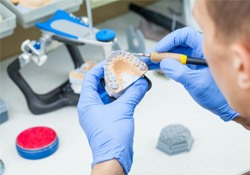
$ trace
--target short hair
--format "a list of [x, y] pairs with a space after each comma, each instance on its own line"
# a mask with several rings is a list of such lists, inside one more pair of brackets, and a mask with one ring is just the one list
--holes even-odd
[[250, 0], [206, 0], [206, 4], [209, 16], [211, 17], [214, 22], [215, 26], [216, 33], [219, 33], [219, 36], [223, 41], [230, 42], [236, 39], [239, 39], [244, 41], [245, 42], [250, 42]]

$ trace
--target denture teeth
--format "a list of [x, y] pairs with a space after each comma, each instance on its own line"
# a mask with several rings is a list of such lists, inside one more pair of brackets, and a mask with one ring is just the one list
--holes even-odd
[[105, 74], [108, 78], [111, 74], [112, 75], [110, 71], [107, 70], [105, 73]]
[[115, 90], [119, 88], [119, 86], [117, 82], [111, 82], [110, 85], [111, 88]]
[[109, 69], [109, 62], [107, 61], [105, 61], [104, 66], [103, 66], [105, 71], [108, 71]]
[[109, 66], [109, 62], [107, 61], [105, 61], [104, 66]]
[[141, 61], [137, 58], [135, 57], [133, 60], [134, 65], [138, 67]]
[[112, 82], [116, 81], [116, 76], [112, 75], [110, 75], [108, 76], [107, 77], [110, 82]]
[[139, 66], [139, 67], [141, 71], [145, 71], [146, 69], [146, 64], [142, 62], [141, 62]]
[[122, 50], [120, 53], [120, 54], [123, 58], [126, 54], [126, 51]]
[[119, 50], [118, 52], [116, 51], [115, 51], [111, 53], [110, 57], [112, 58], [116, 58], [119, 54]]
[[132, 55], [130, 53], [126, 53], [125, 58], [130, 59], [128, 60], [132, 61]]
[[104, 71], [108, 71], [109, 69], [107, 65], [105, 65], [103, 66], [104, 70]]
[[110, 62], [114, 59], [113, 58], [111, 54], [110, 56], [108, 56], [106, 60], [109, 62]]

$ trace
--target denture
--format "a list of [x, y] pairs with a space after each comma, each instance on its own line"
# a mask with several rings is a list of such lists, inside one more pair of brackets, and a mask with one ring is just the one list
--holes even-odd
[[117, 50], [119, 51], [114, 51], [105, 59], [104, 68], [105, 89], [109, 96], [117, 98], [123, 94], [126, 88], [146, 73], [148, 69], [147, 65], [138, 58], [133, 55], [130, 53], [123, 50]]

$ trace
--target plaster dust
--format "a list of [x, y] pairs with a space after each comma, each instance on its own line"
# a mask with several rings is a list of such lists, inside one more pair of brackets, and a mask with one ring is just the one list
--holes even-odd
[[132, 75], [128, 73], [125, 72], [121, 74], [121, 76], [123, 80], [123, 85], [122, 83], [123, 87], [128, 87], [130, 85], [129, 82], [135, 82], [138, 78], [138, 76]]

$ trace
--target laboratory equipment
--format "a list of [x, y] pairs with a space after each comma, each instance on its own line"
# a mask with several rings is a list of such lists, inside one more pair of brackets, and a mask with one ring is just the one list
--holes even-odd
[[8, 111], [7, 106], [3, 100], [1, 98], [0, 101], [0, 124], [1, 124], [7, 121], [8, 119]]
[[134, 26], [130, 25], [128, 28], [126, 33], [127, 33], [128, 49], [129, 52], [143, 52], [147, 51], [145, 49], [145, 44], [144, 39], [145, 41], [143, 34], [140, 29], [136, 29]]
[[8, 9], [1, 3], [0, 4], [0, 13], [1, 17], [0, 24], [0, 39], [10, 35], [14, 32], [14, 30], [16, 27], [16, 15], [13, 13]]
[[76, 69], [81, 67], [84, 61], [78, 49], [79, 44], [80, 45], [88, 44], [94, 46], [101, 46], [103, 50], [104, 56], [111, 52], [116, 39], [115, 35], [112, 41], [98, 41], [95, 35], [100, 31], [92, 26], [90, 4], [87, 2], [88, 20], [81, 20], [85, 18], [80, 18], [61, 10], [57, 11], [52, 18], [44, 22], [37, 22], [36, 25], [43, 33], [40, 39], [36, 41], [25, 40], [21, 46], [22, 54], [13, 62], [8, 66], [8, 73], [11, 78], [22, 91], [26, 99], [30, 111], [35, 114], [41, 114], [55, 110], [65, 106], [76, 106], [78, 102], [79, 94], [75, 93], [71, 86], [71, 84], [68, 80], [58, 87], [46, 94], [39, 94], [35, 93], [19, 72], [27, 64], [33, 60], [38, 66], [42, 66], [48, 59], [47, 52], [55, 49], [55, 42], [59, 42], [65, 45], [70, 54], [73, 64]]
[[[19, 5], [17, 6], [14, 4], [9, 0], [1, 0], [1, 2], [17, 16], [17, 21], [22, 27], [27, 28], [34, 26], [35, 22], [39, 21], [43, 21], [47, 19], [57, 11], [58, 9], [65, 10], [72, 13], [73, 12], [79, 10], [81, 3], [82, 5], [83, 0], [55, 0], [52, 2], [46, 5], [42, 6], [38, 8], [29, 8]], [[31, 2], [32, 4], [36, 2]]]
[[146, 9], [135, 4], [131, 3], [129, 6], [129, 8], [130, 10], [139, 14], [144, 18], [149, 21], [162, 27], [170, 31], [176, 30], [176, 29], [185, 27], [185, 25], [175, 20], [177, 19], [173, 18], [175, 19], [171, 19], [162, 15], [162, 14], [155, 12], [151, 10]]

